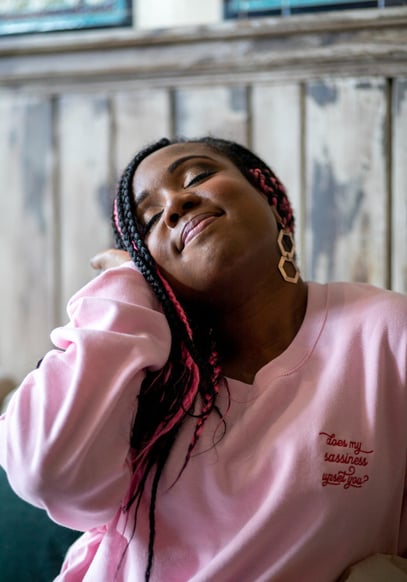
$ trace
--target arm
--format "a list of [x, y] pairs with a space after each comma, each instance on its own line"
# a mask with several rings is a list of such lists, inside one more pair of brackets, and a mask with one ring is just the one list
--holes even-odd
[[131, 476], [128, 461], [130, 431], [136, 410], [138, 393], [146, 369], [158, 369], [166, 363], [170, 347], [170, 332], [167, 322], [143, 277], [130, 264], [104, 272], [73, 297], [68, 305], [69, 325], [52, 331], [51, 338], [57, 348], [46, 355], [39, 368], [28, 375], [11, 400], [6, 415], [0, 419], [0, 462], [6, 469], [11, 485], [20, 496], [33, 504], [46, 509], [54, 520], [75, 529], [85, 529], [105, 523], [112, 518], [128, 488]]

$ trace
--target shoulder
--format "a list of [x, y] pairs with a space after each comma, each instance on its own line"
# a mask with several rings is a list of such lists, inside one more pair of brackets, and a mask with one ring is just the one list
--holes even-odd
[[350, 283], [343, 282], [339, 283], [327, 283], [329, 293], [336, 303], [340, 303], [351, 308], [356, 308], [365, 312], [374, 311], [378, 310], [383, 316], [389, 316], [396, 312], [400, 315], [407, 315], [407, 295], [365, 283]]
[[404, 339], [404, 343], [407, 344], [407, 295], [368, 284], [362, 283], [327, 283], [330, 317], [337, 318], [338, 322], [356, 328], [362, 329], [368, 334], [385, 334], [394, 340]]

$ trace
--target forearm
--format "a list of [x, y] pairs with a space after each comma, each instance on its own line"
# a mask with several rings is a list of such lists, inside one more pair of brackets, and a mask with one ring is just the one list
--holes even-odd
[[75, 528], [85, 528], [103, 523], [112, 517], [129, 485], [130, 471], [127, 463], [131, 425], [136, 411], [137, 397], [146, 369], [162, 367], [168, 356], [170, 341], [168, 326], [163, 315], [153, 307], [151, 297], [136, 271], [125, 268], [105, 274], [74, 297], [69, 308], [71, 320], [68, 326], [54, 330], [51, 337], [59, 350], [53, 350], [45, 356], [39, 368], [28, 375], [10, 402], [6, 416], [0, 421], [0, 461], [7, 471], [11, 484], [18, 494], [32, 503], [46, 509], [55, 520]]

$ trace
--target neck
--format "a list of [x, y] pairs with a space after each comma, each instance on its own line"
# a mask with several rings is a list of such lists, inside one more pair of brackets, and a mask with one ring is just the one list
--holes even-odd
[[259, 369], [285, 351], [296, 335], [304, 319], [307, 301], [307, 285], [300, 279], [297, 284], [288, 283], [283, 280], [278, 287], [274, 286], [271, 290], [266, 284], [263, 288], [256, 287], [248, 296], [242, 297], [237, 301], [230, 301], [227, 308], [223, 307], [222, 311], [217, 312], [215, 331], [220, 358], [225, 375], [251, 384], [255, 375]]

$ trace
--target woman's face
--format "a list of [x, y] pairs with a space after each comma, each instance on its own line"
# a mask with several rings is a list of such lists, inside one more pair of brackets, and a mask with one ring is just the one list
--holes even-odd
[[216, 294], [218, 290], [230, 288], [233, 293], [233, 285], [244, 276], [248, 280], [266, 266], [275, 267], [278, 257], [276, 247], [277, 229], [275, 215], [265, 196], [252, 186], [228, 158], [199, 143], [184, 143], [165, 147], [151, 154], [141, 162], [135, 174], [133, 183], [138, 219], [145, 229], [145, 242], [156, 263], [182, 299], [204, 301]]

